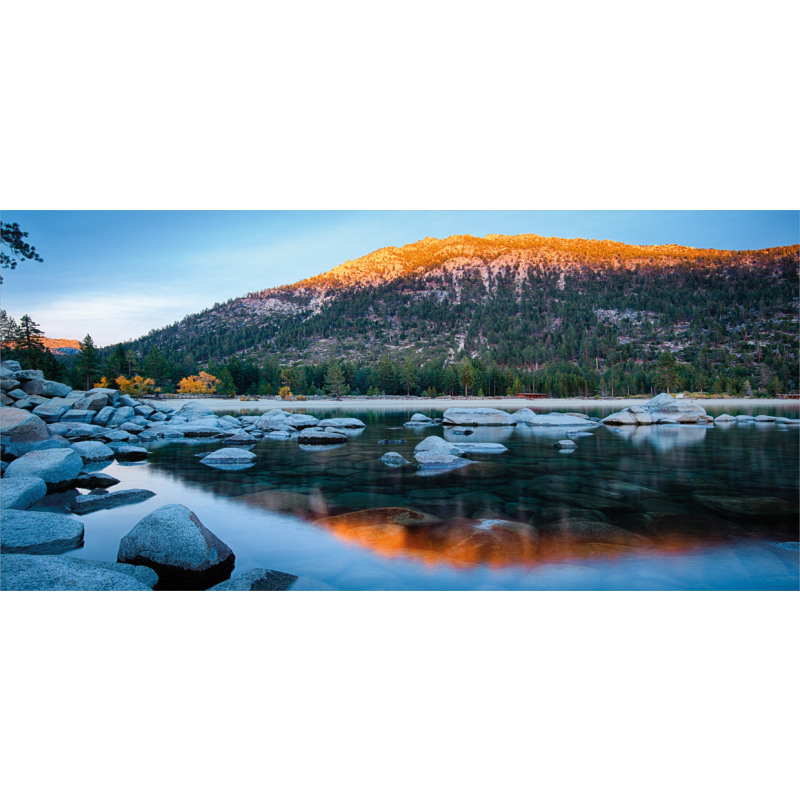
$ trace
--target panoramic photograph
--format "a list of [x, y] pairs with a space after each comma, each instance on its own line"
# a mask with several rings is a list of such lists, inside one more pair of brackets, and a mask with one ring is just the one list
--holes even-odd
[[0, 587], [4, 590], [218, 591], [665, 590], [798, 590], [798, 505], [800, 397], [798, 374], [798, 213], [790, 211], [6, 211], [2, 212], [2, 446]]

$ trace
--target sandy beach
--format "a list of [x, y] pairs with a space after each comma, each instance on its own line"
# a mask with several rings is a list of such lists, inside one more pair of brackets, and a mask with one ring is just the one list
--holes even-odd
[[[647, 402], [646, 398], [628, 399], [556, 398], [528, 401], [517, 398], [469, 398], [432, 399], [421, 397], [404, 398], [344, 399], [337, 401], [326, 398], [315, 398], [304, 401], [287, 401], [273, 400], [241, 401], [237, 399], [209, 398], [200, 401], [218, 413], [250, 411], [254, 414], [260, 414], [271, 409], [280, 408], [302, 411], [313, 414], [317, 411], [331, 412], [416, 409], [423, 407], [429, 409], [493, 407], [512, 411], [522, 408], [547, 411], [563, 409], [584, 408], [588, 406], [612, 409], [619, 409], [634, 405], [642, 405]], [[691, 401], [710, 409], [724, 407], [746, 408], [767, 405], [790, 409], [800, 409], [800, 401], [795, 400], [738, 398], [734, 399], [716, 398], [693, 400], [686, 398], [684, 402]], [[170, 399], [164, 401], [177, 408], [189, 400]]]

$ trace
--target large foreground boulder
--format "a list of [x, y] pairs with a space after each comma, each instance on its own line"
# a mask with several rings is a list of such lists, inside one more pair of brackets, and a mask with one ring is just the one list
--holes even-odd
[[489, 408], [449, 408], [444, 412], [442, 420], [444, 425], [451, 425], [474, 426], [478, 425], [499, 426], [516, 425], [517, 421], [510, 413], [501, 410]]
[[0, 541], [0, 553], [57, 554], [73, 549], [82, 543], [84, 532], [84, 524], [65, 515], [46, 512], [4, 509], [0, 514], [0, 526], [2, 530]]
[[607, 425], [644, 425], [669, 423], [688, 424], [693, 424], [712, 421], [712, 417], [708, 415], [703, 407], [688, 401], [681, 401], [669, 394], [663, 393], [656, 396], [641, 406], [632, 406], [611, 414], [604, 418], [602, 422]]
[[1, 407], [0, 412], [0, 437], [4, 451], [15, 457], [19, 457], [30, 451], [38, 444], [48, 438], [49, 432], [46, 423], [39, 417], [22, 409], [10, 407]]
[[49, 491], [56, 491], [63, 488], [68, 488], [81, 471], [83, 464], [81, 457], [71, 448], [57, 448], [30, 452], [10, 464], [5, 473], [5, 477], [9, 478], [22, 477], [38, 477], [45, 481]]
[[0, 508], [7, 509], [25, 510], [44, 497], [47, 492], [47, 486], [41, 478], [33, 476], [13, 478], [3, 478], [0, 482]]
[[151, 567], [159, 574], [160, 588], [206, 588], [228, 578], [234, 566], [235, 557], [230, 548], [201, 523], [195, 513], [181, 504], [165, 505], [145, 517], [120, 541], [117, 561]]
[[17, 554], [3, 556], [1, 565], [2, 573], [0, 589], [7, 591], [146, 591], [152, 589], [148, 582], [149, 575], [138, 571], [135, 578], [132, 574], [126, 574], [111, 564], [105, 565], [100, 562], [82, 561], [66, 557]]

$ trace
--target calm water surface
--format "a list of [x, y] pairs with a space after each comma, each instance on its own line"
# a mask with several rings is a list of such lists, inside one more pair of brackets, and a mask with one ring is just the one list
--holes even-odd
[[[257, 566], [320, 579], [339, 589], [431, 590], [468, 589], [798, 589], [798, 428], [765, 423], [726, 426], [661, 426], [610, 429], [602, 426], [576, 437], [577, 451], [560, 452], [553, 446], [567, 431], [521, 425], [511, 428], [478, 428], [467, 438], [438, 427], [403, 428], [413, 410], [436, 416], [438, 412], [423, 406], [407, 411], [339, 412], [363, 419], [367, 428], [338, 449], [303, 449], [294, 441], [261, 440], [251, 450], [259, 457], [254, 468], [228, 473], [200, 464], [198, 455], [225, 446], [220, 440], [161, 441], [145, 445], [151, 453], [147, 462], [98, 466], [122, 481], [113, 489], [148, 488], [157, 495], [144, 503], [84, 515], [85, 544], [69, 556], [115, 561], [119, 541], [145, 514], [166, 503], [181, 503], [192, 509], [206, 526], [230, 546], [237, 557], [234, 575]], [[502, 442], [508, 453], [468, 457], [477, 462], [460, 470], [437, 474], [422, 474], [413, 467], [388, 468], [378, 458], [393, 449], [412, 461], [414, 445], [432, 433], [457, 443]], [[798, 416], [797, 409], [764, 407], [746, 412]], [[55, 511], [64, 497], [51, 496], [37, 507]], [[407, 439], [407, 444], [380, 445], [380, 439]], [[607, 410], [585, 407], [582, 412], [601, 417]], [[411, 508], [410, 514], [368, 509]]]

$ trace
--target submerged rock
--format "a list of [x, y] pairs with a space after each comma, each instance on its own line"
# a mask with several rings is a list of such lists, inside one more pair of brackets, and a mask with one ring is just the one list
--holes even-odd
[[259, 568], [254, 568], [243, 573], [211, 587], [207, 591], [286, 591], [297, 581], [298, 576], [283, 572]]
[[414, 457], [422, 471], [445, 471], [462, 468], [476, 462], [449, 453], [437, 450], [424, 450], [426, 451], [415, 452]]
[[699, 492], [694, 494], [696, 500], [707, 507], [726, 515], [737, 517], [774, 517], [797, 516], [799, 511], [798, 505], [781, 498], [768, 496], [764, 497], [715, 495]]
[[571, 451], [577, 449], [577, 444], [571, 439], [564, 439], [556, 442], [553, 446], [560, 450]]
[[[0, 514], [0, 526], [2, 530], [0, 541], [0, 550], [4, 553], [57, 554], [75, 548], [82, 542], [84, 534], [84, 524], [62, 514], [45, 512], [4, 509]], [[5, 564], [3, 564], [3, 582], [5, 579]]]
[[106, 566], [103, 562], [84, 561], [67, 557], [22, 554], [12, 555], [8, 554], [2, 557], [2, 579], [0, 589], [7, 591], [147, 591], [151, 589], [149, 574], [142, 572], [137, 572], [135, 577], [110, 564]]
[[394, 467], [398, 467], [410, 464], [408, 460], [400, 454], [392, 451], [393, 452], [388, 452], [381, 456], [380, 460], [388, 466]]
[[80, 515], [92, 512], [145, 501], [151, 497], [155, 496], [155, 492], [143, 489], [132, 489], [122, 490], [110, 493], [101, 489], [96, 491], [105, 493], [92, 493], [75, 497], [67, 506], [67, 510]]
[[364, 422], [356, 418], [332, 418], [319, 421], [316, 427], [326, 428], [361, 429], [366, 427]]
[[235, 556], [229, 547], [202, 524], [194, 512], [182, 505], [175, 504], [163, 506], [144, 517], [120, 542], [117, 561], [152, 567], [158, 574], [160, 582], [167, 588], [183, 587], [206, 588], [228, 577], [234, 566]]

